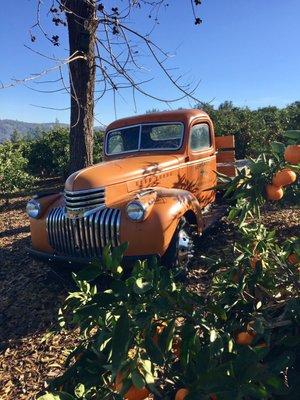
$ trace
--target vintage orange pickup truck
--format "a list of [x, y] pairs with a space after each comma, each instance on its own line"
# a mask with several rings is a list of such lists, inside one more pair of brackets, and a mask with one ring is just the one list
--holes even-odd
[[215, 199], [216, 170], [233, 177], [235, 173], [234, 137], [230, 136], [215, 137], [213, 124], [209, 116], [203, 111], [192, 109], [148, 114], [117, 120], [108, 126], [105, 133], [103, 162], [75, 172], [67, 178], [63, 193], [36, 196], [27, 203], [27, 212], [30, 219], [32, 246], [29, 252], [34, 256], [48, 260], [83, 264], [101, 256], [103, 248], [107, 245], [117, 246], [126, 241], [129, 245], [125, 255], [127, 259], [142, 259], [154, 255], [162, 258], [166, 266], [186, 266], [192, 254], [193, 240], [195, 233], [199, 235], [204, 231], [212, 220], [212, 211]]

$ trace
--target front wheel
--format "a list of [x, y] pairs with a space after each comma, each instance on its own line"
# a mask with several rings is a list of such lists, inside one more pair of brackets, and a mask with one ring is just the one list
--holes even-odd
[[184, 217], [182, 217], [179, 222], [176, 230], [173, 236], [168, 248], [166, 252], [162, 258], [162, 264], [170, 268], [176, 268], [180, 272], [186, 272], [193, 256], [194, 246], [194, 231], [193, 226], [188, 223]]

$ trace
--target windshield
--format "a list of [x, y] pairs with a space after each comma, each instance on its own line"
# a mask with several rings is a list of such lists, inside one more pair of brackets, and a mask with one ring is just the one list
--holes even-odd
[[150, 124], [138, 125], [130, 127], [126, 127], [108, 132], [106, 139], [106, 154], [110, 155], [136, 151], [153, 150], [175, 150], [181, 147], [183, 136], [183, 123], [169, 123], [159, 124]]

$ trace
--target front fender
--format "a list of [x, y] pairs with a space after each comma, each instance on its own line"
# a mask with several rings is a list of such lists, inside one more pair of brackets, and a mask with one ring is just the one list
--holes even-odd
[[133, 222], [127, 217], [126, 210], [126, 205], [121, 206], [121, 214], [120, 237], [121, 242], [129, 242], [129, 247], [125, 255], [132, 256], [139, 255], [156, 254], [162, 256], [167, 249], [177, 227], [180, 218], [188, 212], [192, 213], [198, 228], [199, 233], [202, 229], [202, 212], [198, 201], [194, 195], [187, 191], [178, 189], [163, 189], [155, 188], [157, 196], [153, 205], [151, 205], [151, 210], [144, 221], [138, 222]]
[[62, 193], [57, 193], [41, 196], [35, 196], [34, 198], [40, 202], [42, 209], [41, 216], [37, 219], [29, 218], [30, 222], [30, 226], [32, 247], [37, 250], [50, 253], [54, 251], [53, 250], [49, 243], [48, 238], [46, 226], [46, 219], [50, 209], [56, 206], [63, 204], [63, 197]]

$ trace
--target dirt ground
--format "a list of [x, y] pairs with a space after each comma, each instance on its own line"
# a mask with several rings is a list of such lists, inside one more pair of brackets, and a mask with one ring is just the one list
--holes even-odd
[[[42, 263], [33, 260], [26, 254], [26, 247], [30, 245], [29, 225], [24, 210], [28, 196], [14, 198], [10, 200], [10, 205], [4, 207], [0, 199], [0, 400], [14, 400], [35, 399], [37, 394], [46, 386], [48, 381], [62, 371], [67, 349], [72, 348], [76, 342], [76, 332], [55, 332], [57, 312], [68, 292], [74, 288], [69, 271], [54, 270]], [[228, 238], [232, 238], [231, 227], [224, 219], [217, 226], [204, 235], [197, 250], [195, 265], [188, 277], [188, 283], [193, 290], [198, 291], [203, 290], [207, 277], [201, 265], [201, 253], [209, 254], [211, 248], [216, 247], [222, 248]], [[290, 208], [283, 210], [269, 209], [264, 212], [264, 220], [267, 225], [277, 230], [280, 237], [299, 236], [300, 210]]]

